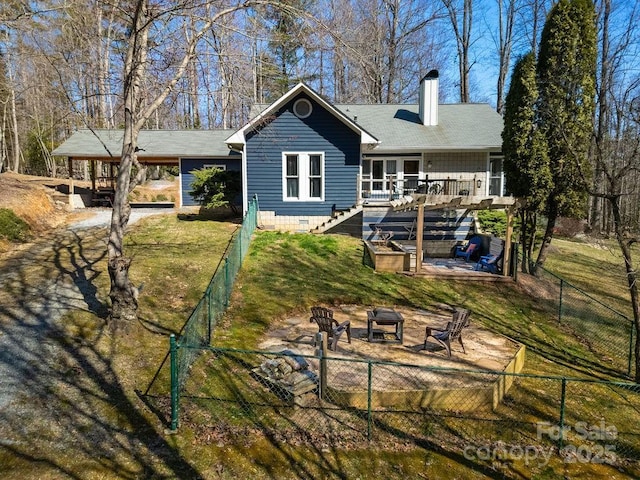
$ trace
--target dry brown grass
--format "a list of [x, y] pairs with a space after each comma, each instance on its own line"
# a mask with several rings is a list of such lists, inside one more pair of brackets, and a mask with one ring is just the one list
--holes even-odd
[[0, 175], [0, 207], [12, 209], [16, 215], [26, 221], [35, 233], [39, 233], [57, 225], [64, 220], [65, 214], [63, 209], [57, 208], [51, 197], [54, 192], [52, 188], [44, 186], [40, 177], [34, 177], [5, 172]]
[[[57, 205], [52, 197], [55, 192], [53, 188], [46, 186], [43, 178], [5, 172], [0, 175], [0, 208], [7, 208], [11, 210], [20, 218], [29, 224], [31, 231], [34, 235], [40, 235], [64, 223], [68, 213], [63, 207]], [[6, 252], [12, 248], [12, 244], [6, 240], [0, 238], [0, 253]]]
[[[0, 208], [7, 208], [11, 210], [20, 218], [28, 223], [33, 234], [39, 236], [72, 220], [79, 220], [89, 215], [91, 211], [69, 211], [66, 206], [55, 201], [56, 194], [67, 194], [69, 180], [64, 178], [52, 178], [18, 174], [11, 172], [5, 172], [0, 175]], [[143, 202], [176, 201], [178, 197], [178, 181], [155, 182], [137, 187], [129, 198], [133, 202]], [[14, 246], [4, 239], [0, 239], [0, 254], [8, 251]], [[78, 188], [91, 189], [91, 182], [74, 180], [74, 185]]]

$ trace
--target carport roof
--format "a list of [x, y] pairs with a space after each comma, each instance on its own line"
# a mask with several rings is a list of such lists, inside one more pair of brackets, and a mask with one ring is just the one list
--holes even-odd
[[[138, 143], [138, 160], [153, 159], [204, 158], [235, 156], [239, 154], [230, 150], [225, 143], [225, 139], [235, 131], [233, 130], [143, 130], [139, 132]], [[51, 153], [55, 156], [63, 156], [79, 159], [119, 160], [122, 148], [124, 130], [109, 130], [105, 129], [93, 130], [83, 129], [75, 132], [61, 145]]]

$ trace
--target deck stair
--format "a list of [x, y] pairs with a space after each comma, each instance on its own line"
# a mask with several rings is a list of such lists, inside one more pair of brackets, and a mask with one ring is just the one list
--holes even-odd
[[335, 214], [331, 219], [315, 228], [311, 230], [311, 233], [318, 234], [324, 233], [334, 228], [335, 227], [361, 213], [363, 209], [361, 205], [357, 205], [359, 206], [354, 206], [347, 210], [340, 211]]

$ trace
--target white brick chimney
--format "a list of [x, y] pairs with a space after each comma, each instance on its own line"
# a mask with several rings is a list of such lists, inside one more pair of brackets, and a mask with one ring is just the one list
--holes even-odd
[[419, 116], [423, 125], [433, 126], [438, 125], [438, 106], [439, 84], [439, 74], [437, 70], [430, 70], [420, 82], [419, 97]]

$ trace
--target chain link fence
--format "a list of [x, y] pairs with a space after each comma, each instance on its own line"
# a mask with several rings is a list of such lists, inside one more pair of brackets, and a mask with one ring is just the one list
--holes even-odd
[[[223, 262], [225, 266], [217, 271], [178, 339], [171, 337], [171, 403], [159, 405], [160, 410], [170, 410], [170, 429], [176, 430], [179, 424], [189, 424], [197, 436], [243, 442], [257, 434], [280, 441], [337, 447], [369, 442], [384, 444], [412, 444], [452, 452], [469, 461], [490, 464], [520, 460], [542, 468], [551, 457], [567, 462], [611, 464], [622, 471], [640, 471], [640, 384], [475, 370], [445, 369], [388, 362], [331, 357], [318, 351], [318, 356], [302, 356], [291, 351], [273, 352], [223, 349], [210, 346], [212, 331], [227, 307], [233, 283], [247, 251], [257, 221], [258, 205], [255, 198]], [[633, 335], [632, 321], [552, 273], [544, 270], [544, 279], [558, 297], [558, 321], [567, 332], [580, 339], [593, 354], [610, 363], [617, 370], [631, 374]]]
[[475, 370], [447, 369], [377, 361], [298, 355], [291, 351], [273, 352], [248, 351], [206, 347], [181, 394], [180, 421], [193, 427], [195, 433], [231, 441], [246, 440], [247, 432], [286, 442], [351, 446], [373, 441], [382, 444], [410, 443], [453, 451], [470, 461], [484, 462], [523, 460], [542, 467], [552, 456], [565, 462], [604, 463], [623, 469], [640, 466], [640, 386], [635, 384]]
[[170, 340], [171, 382], [171, 423], [172, 429], [177, 428], [177, 417], [179, 398], [179, 393], [183, 388], [189, 376], [190, 368], [198, 356], [201, 349], [210, 345], [213, 332], [217, 323], [226, 311], [235, 279], [249, 248], [251, 237], [257, 226], [259, 208], [257, 196], [250, 201], [241, 226], [230, 243], [219, 267], [214, 274], [207, 287], [204, 294], [192, 312], [178, 338], [172, 335]]
[[558, 323], [565, 332], [575, 338], [610, 369], [628, 376], [633, 376], [635, 332], [633, 321], [625, 315], [606, 305], [584, 291], [546, 269], [540, 268], [541, 273], [540, 281], [547, 283], [547, 290], [553, 293], [557, 300], [557, 315]]

